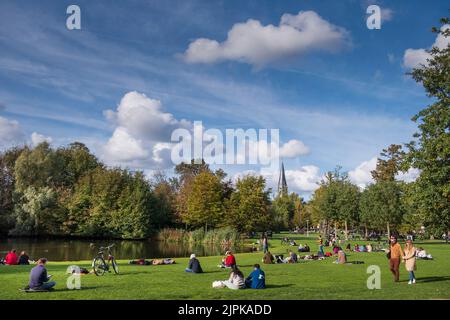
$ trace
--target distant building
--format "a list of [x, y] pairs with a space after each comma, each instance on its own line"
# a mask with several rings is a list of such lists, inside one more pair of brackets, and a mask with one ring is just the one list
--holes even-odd
[[286, 179], [285, 174], [284, 164], [282, 161], [280, 172], [278, 184], [278, 196], [283, 196], [288, 195], [288, 188]]

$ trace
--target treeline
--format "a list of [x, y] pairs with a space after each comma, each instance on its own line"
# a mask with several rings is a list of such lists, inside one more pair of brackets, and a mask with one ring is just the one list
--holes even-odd
[[299, 196], [292, 194], [288, 202], [279, 200], [271, 202], [270, 192], [263, 177], [253, 176], [242, 177], [234, 186], [223, 170], [212, 171], [205, 162], [178, 165], [175, 169], [176, 176], [168, 179], [163, 173], [156, 173], [149, 179], [141, 172], [107, 167], [94, 156], [85, 145], [75, 142], [66, 147], [52, 148], [45, 142], [35, 147], [16, 147], [0, 153], [0, 230], [3, 235], [28, 236], [55, 235], [60, 236], [113, 237], [131, 239], [147, 238], [156, 231], [167, 227], [193, 230], [201, 228], [205, 233], [209, 228], [230, 227], [240, 233], [244, 233], [272, 228], [288, 228], [294, 224], [303, 202]]

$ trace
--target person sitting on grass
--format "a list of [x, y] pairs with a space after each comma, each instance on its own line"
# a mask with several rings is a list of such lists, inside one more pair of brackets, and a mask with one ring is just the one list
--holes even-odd
[[266, 252], [268, 253], [265, 253], [262, 260], [264, 264], [273, 264], [275, 259], [273, 255], [272, 255], [270, 251]]
[[18, 263], [18, 257], [16, 253], [16, 249], [13, 249], [6, 255], [5, 260], [5, 264], [8, 265], [17, 265]]
[[193, 273], [203, 273], [199, 260], [197, 259], [195, 254], [191, 254], [189, 262], [188, 268], [185, 269], [186, 272]]
[[349, 242], [346, 247], [347, 252], [348, 251], [351, 251], [351, 245]]
[[295, 254], [291, 249], [289, 252], [289, 257], [283, 260], [285, 261], [282, 262], [287, 263], [296, 263], [298, 262], [298, 258], [297, 254]]
[[31, 269], [30, 275], [29, 284], [27, 289], [31, 290], [40, 291], [47, 291], [53, 288], [56, 284], [56, 282], [50, 280], [51, 276], [47, 275], [47, 270], [45, 267], [47, 260], [46, 258], [40, 258], [37, 263], [37, 266]]
[[265, 289], [265, 272], [260, 269], [260, 265], [255, 263], [253, 272], [249, 275], [245, 281], [246, 287], [254, 289]]
[[218, 266], [221, 268], [231, 268], [235, 266], [236, 266], [236, 260], [234, 256], [231, 251], [227, 251], [226, 253], [226, 257], [223, 259], [222, 260], [221, 265]]
[[29, 260], [29, 256], [27, 255], [25, 251], [22, 251], [19, 257], [18, 262], [19, 265], [28, 265], [30, 264]]
[[368, 253], [371, 253], [373, 250], [373, 248], [370, 242], [366, 247]]
[[221, 288], [226, 287], [233, 290], [244, 289], [245, 287], [245, 281], [243, 273], [240, 271], [236, 265], [234, 265], [231, 272], [230, 273], [229, 279], [224, 281], [217, 281], [213, 282], [213, 288]]

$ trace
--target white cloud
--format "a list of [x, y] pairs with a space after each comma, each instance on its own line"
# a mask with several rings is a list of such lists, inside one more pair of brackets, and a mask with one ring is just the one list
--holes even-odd
[[348, 174], [351, 181], [355, 184], [361, 188], [364, 188], [369, 184], [373, 182], [373, 177], [372, 179], [371, 171], [375, 170], [377, 162], [377, 157], [373, 157], [372, 159], [363, 162], [353, 170], [349, 171]]
[[45, 142], [52, 143], [53, 139], [50, 137], [45, 137], [44, 135], [34, 132], [31, 135], [31, 141], [33, 146], [36, 146], [43, 142]]
[[172, 131], [178, 128], [191, 128], [191, 123], [185, 120], [178, 120], [170, 113], [164, 112], [162, 104], [159, 100], [152, 99], [143, 94], [133, 91], [124, 95], [119, 104], [116, 111], [110, 110], [105, 110], [104, 115], [115, 127], [112, 137], [108, 141], [102, 148], [102, 153], [101, 157], [108, 165], [124, 165], [142, 169], [155, 168], [165, 168], [171, 165], [170, 154], [171, 147], [170, 140]]
[[396, 179], [401, 181], [408, 182], [406, 183], [414, 182], [420, 175], [421, 171], [418, 169], [414, 168], [410, 168], [407, 172], [401, 172], [397, 174]]
[[162, 110], [162, 103], [158, 100], [152, 99], [143, 94], [133, 91], [124, 95], [119, 104], [116, 111], [108, 110], [104, 111], [104, 114], [107, 119], [126, 129], [132, 136], [151, 141], [157, 142], [170, 140], [170, 136], [172, 131], [177, 128], [187, 128], [191, 125], [188, 121], [175, 119], [173, 115]]
[[[350, 179], [353, 183], [357, 185], [362, 189], [363, 189], [370, 184], [374, 182], [373, 177], [372, 179], [371, 171], [375, 170], [376, 168], [378, 157], [373, 157], [372, 159], [363, 162], [353, 170], [348, 173]], [[414, 168], [410, 168], [407, 172], [400, 172], [394, 177], [398, 180], [406, 182], [411, 182], [415, 181], [420, 174], [420, 170]]]
[[[405, 68], [416, 68], [422, 65], [427, 65], [427, 60], [430, 56], [426, 49], [421, 48], [417, 49], [412, 49], [410, 48], [405, 50], [403, 60], [403, 64]], [[450, 42], [450, 38], [446, 38], [440, 33], [436, 38], [436, 39], [432, 47], [436, 47], [442, 49], [446, 47]], [[450, 25], [445, 25], [440, 28], [443, 30], [450, 28]]]
[[310, 150], [302, 141], [296, 140], [293, 139], [282, 145], [280, 149], [280, 157], [285, 158], [295, 158], [299, 156], [309, 154]]
[[[319, 183], [323, 177], [320, 172], [320, 168], [316, 166], [312, 165], [305, 165], [298, 169], [290, 170], [285, 170], [285, 174], [289, 190], [297, 192], [300, 194], [309, 194], [314, 191], [319, 187]], [[275, 192], [278, 184], [280, 171], [276, 171], [269, 174], [265, 174], [269, 188], [270, 186]]]
[[13, 120], [9, 120], [3, 117], [0, 117], [0, 147], [9, 147], [13, 145], [24, 141], [25, 136], [18, 122]]
[[394, 15], [394, 11], [392, 9], [388, 8], [381, 8], [381, 17], [383, 22], [388, 21], [392, 21]]
[[258, 66], [262, 66], [274, 61], [287, 57], [299, 55], [318, 50], [336, 52], [348, 43], [348, 32], [343, 28], [336, 26], [325, 20], [313, 11], [300, 11], [297, 15], [285, 14], [281, 17], [279, 25], [262, 25], [259, 20], [250, 19], [243, 23], [234, 24], [228, 34], [226, 40], [220, 43], [215, 40], [200, 38], [190, 43], [184, 54], [184, 60], [189, 63], [214, 63], [227, 60], [239, 61]]
[[104, 149], [103, 157], [105, 158], [109, 164], [114, 163], [129, 162], [137, 160], [143, 160], [147, 158], [149, 154], [143, 145], [142, 141], [135, 138], [128, 132], [126, 128], [122, 127], [117, 127], [112, 136], [107, 143]]

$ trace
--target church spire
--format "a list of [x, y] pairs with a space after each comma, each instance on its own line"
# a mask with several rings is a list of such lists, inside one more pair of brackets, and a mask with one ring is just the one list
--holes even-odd
[[284, 164], [282, 161], [280, 172], [278, 184], [278, 196], [281, 196], [288, 195], [288, 188], [286, 179], [285, 174]]

